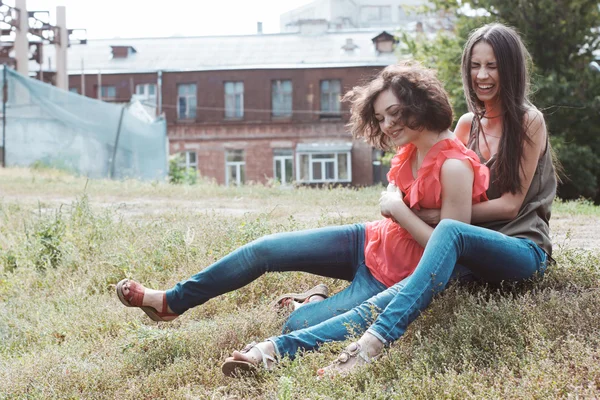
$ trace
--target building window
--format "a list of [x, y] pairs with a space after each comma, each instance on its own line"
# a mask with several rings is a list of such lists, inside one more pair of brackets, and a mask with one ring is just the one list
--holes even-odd
[[322, 80], [320, 86], [320, 101], [321, 117], [340, 117], [341, 80]]
[[274, 150], [274, 155], [273, 159], [274, 163], [274, 179], [283, 186], [291, 184], [293, 179], [293, 152], [291, 149], [287, 150], [279, 149]]
[[391, 6], [363, 6], [360, 10], [360, 19], [361, 23], [369, 25], [372, 24], [390, 23], [392, 19], [391, 16]]
[[136, 85], [135, 94], [135, 98], [144, 104], [152, 106], [156, 106], [156, 98], [157, 100], [156, 91], [157, 85], [153, 83], [149, 83], [147, 84], [140, 84]]
[[244, 150], [228, 150], [226, 153], [226, 185], [242, 185], [245, 181], [245, 171]]
[[399, 23], [403, 23], [410, 22], [411, 20], [411, 18], [409, 14], [405, 9], [403, 6], [399, 6], [398, 9], [398, 21]]
[[115, 86], [111, 86], [101, 85], [97, 93], [97, 97], [100, 99], [115, 99], [116, 97], [116, 88]]
[[225, 82], [225, 118], [243, 118], [244, 85], [242, 81], [236, 82]]
[[196, 109], [197, 105], [196, 94], [196, 84], [178, 84], [177, 89], [178, 93], [177, 114], [178, 119], [196, 119]]
[[272, 83], [272, 115], [275, 117], [287, 117], [292, 115], [292, 80], [273, 80]]
[[178, 165], [187, 169], [192, 169], [197, 170], [197, 155], [195, 151], [186, 151], [181, 153], [180, 154], [181, 161]]
[[338, 182], [351, 182], [351, 152], [347, 152], [317, 153], [297, 153], [298, 166], [297, 170], [298, 182], [309, 183]]

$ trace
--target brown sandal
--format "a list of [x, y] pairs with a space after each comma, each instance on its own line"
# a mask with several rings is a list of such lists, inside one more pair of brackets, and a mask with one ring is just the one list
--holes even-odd
[[[334, 362], [327, 367], [317, 370], [317, 379], [321, 379], [329, 375], [332, 379], [335, 374], [341, 375], [345, 375], [351, 372], [353, 370], [341, 371], [336, 371], [336, 367], [349, 361], [354, 358], [360, 358], [358, 362], [362, 365], [368, 364], [377, 359], [379, 355], [371, 357], [366, 354], [366, 351], [363, 351], [362, 346], [357, 342], [352, 343], [345, 349], [342, 352]], [[354, 345], [353, 349], [349, 348]]]
[[[128, 307], [137, 307], [142, 309], [153, 321], [160, 322], [164, 322], [171, 321], [180, 315], [167, 312], [168, 308], [166, 297], [166, 292], [163, 296], [163, 300], [162, 311], [159, 311], [152, 307], [142, 305], [145, 290], [144, 286], [134, 281], [127, 279], [122, 279], [116, 286], [117, 295], [123, 304]], [[126, 296], [123, 292], [123, 286], [129, 282], [129, 292]]]
[[301, 293], [287, 293], [280, 296], [270, 304], [274, 308], [281, 308], [287, 305], [292, 301], [301, 303], [305, 303], [309, 302], [310, 298], [315, 295], [323, 297], [324, 299], [328, 298], [329, 291], [328, 287], [324, 284], [319, 284], [305, 292]]

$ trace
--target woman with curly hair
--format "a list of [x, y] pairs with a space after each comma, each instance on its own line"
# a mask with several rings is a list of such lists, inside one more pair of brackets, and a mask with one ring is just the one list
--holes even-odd
[[[299, 308], [289, 317], [284, 330], [285, 334], [246, 346], [242, 351], [237, 351], [223, 363], [223, 374], [234, 377], [241, 370], [253, 370], [258, 366], [271, 367], [277, 357], [294, 357], [298, 350], [312, 350], [327, 342], [344, 340], [349, 335], [348, 326], [365, 330], [374, 310], [383, 310], [402, 286], [402, 281], [413, 272], [433, 231], [433, 227], [416, 217], [398, 223], [400, 203], [406, 209], [432, 208], [439, 209], [441, 217], [469, 223], [471, 219], [471, 205], [486, 200], [489, 170], [480, 163], [475, 153], [467, 149], [449, 129], [452, 122], [452, 110], [446, 93], [433, 71], [416, 64], [401, 64], [387, 67], [364, 86], [356, 87], [344, 97], [351, 103], [350, 128], [355, 138], [363, 138], [377, 147], [397, 150], [388, 177], [390, 185], [380, 198], [380, 211], [385, 218], [377, 221], [345, 227], [322, 228], [332, 237], [331, 242], [319, 244], [317, 249], [301, 249], [281, 257], [294, 257], [296, 263], [303, 263], [308, 256], [304, 250], [329, 267], [333, 261], [341, 261], [340, 254], [349, 259], [343, 267], [347, 274], [355, 274], [351, 285], [339, 294], [328, 299]], [[322, 230], [294, 233], [312, 244], [323, 235]], [[321, 268], [317, 273], [325, 275], [327, 270]], [[348, 242], [349, 232], [353, 232], [352, 241]], [[352, 296], [343, 295], [345, 291], [351, 291]], [[317, 266], [310, 264], [314, 271]]]

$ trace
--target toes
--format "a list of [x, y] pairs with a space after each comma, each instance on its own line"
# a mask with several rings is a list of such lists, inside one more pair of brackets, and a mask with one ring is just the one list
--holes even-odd
[[354, 342], [347, 346], [346, 351], [350, 352], [348, 353], [353, 353], [359, 350], [359, 346], [357, 342]]
[[257, 349], [253, 348], [250, 351], [246, 352], [234, 351], [232, 354], [232, 359], [239, 361], [243, 361], [248, 362], [255, 364], [258, 364], [260, 357], [256, 357], [254, 353], [259, 351]]
[[245, 353], [242, 353], [236, 350], [232, 353], [232, 357], [230, 357], [231, 359], [241, 361], [249, 361], [248, 358]]

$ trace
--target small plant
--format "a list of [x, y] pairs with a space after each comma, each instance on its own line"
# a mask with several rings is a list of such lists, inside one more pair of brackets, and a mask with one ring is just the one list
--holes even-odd
[[15, 271], [17, 267], [17, 260], [15, 255], [13, 251], [10, 250], [5, 252], [1, 253], [1, 259], [4, 266], [4, 270], [9, 273]]
[[185, 166], [185, 161], [181, 154], [177, 154], [170, 157], [169, 162], [169, 182], [173, 184], [182, 184], [193, 185], [197, 183], [198, 179], [198, 175], [197, 171], [193, 168], [189, 168]]
[[77, 175], [77, 171], [69, 161], [64, 159], [58, 158], [54, 158], [46, 157], [39, 160], [34, 161], [30, 166], [31, 169], [37, 171], [52, 170], [65, 172], [73, 175]]
[[61, 246], [61, 242], [65, 231], [65, 225], [60, 216], [58, 211], [56, 217], [52, 220], [46, 221], [42, 221], [35, 231], [29, 237], [30, 241], [30, 245], [34, 247], [35, 257], [35, 265], [38, 270], [44, 270], [48, 268], [57, 268], [63, 257], [63, 250]]

